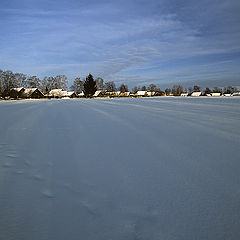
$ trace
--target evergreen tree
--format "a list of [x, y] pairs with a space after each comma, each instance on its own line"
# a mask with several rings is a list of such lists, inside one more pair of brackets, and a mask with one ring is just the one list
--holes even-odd
[[87, 97], [92, 97], [96, 91], [97, 90], [96, 81], [94, 81], [93, 77], [90, 73], [86, 78], [85, 82], [84, 83], [84, 95]]

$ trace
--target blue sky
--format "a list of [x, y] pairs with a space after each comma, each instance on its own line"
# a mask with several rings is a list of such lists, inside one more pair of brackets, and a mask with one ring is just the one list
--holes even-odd
[[200, 1], [186, 0], [146, 0], [132, 1], [128, 0], [108, 1], [47, 0], [1, 0], [0, 11], [0, 69], [36, 75], [42, 77], [51, 75], [64, 74], [68, 76], [70, 80], [78, 76], [83, 78], [90, 72], [96, 77], [100, 76], [106, 81], [114, 80], [117, 84], [124, 82], [130, 86], [154, 83], [159, 85], [163, 84], [182, 83], [188, 81], [193, 81], [201, 85], [201, 81], [213, 82], [225, 86], [234, 83], [240, 87], [240, 0], [221, 1], [223, 0]]

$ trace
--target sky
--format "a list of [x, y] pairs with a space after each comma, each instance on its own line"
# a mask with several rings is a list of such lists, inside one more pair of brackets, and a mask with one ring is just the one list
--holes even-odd
[[204, 82], [210, 86], [212, 82], [217, 86], [240, 85], [240, 0], [234, 0], [147, 0], [121, 0], [117, 1], [83, 0], [1, 0], [0, 9], [0, 70], [10, 70], [40, 77], [64, 74], [68, 76], [70, 82], [76, 77], [84, 78], [91, 72], [95, 78], [102, 77], [105, 81], [115, 81], [117, 85], [124, 83], [129, 85], [129, 87], [146, 85], [153, 83], [159, 86], [188, 82], [193, 82], [200, 85]]

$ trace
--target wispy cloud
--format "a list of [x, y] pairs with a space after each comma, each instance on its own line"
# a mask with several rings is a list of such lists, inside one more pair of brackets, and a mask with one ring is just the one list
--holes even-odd
[[[162, 79], [170, 82], [173, 76], [166, 73], [166, 65], [181, 78], [183, 73], [187, 72], [195, 78], [202, 77], [210, 78], [205, 71], [199, 71], [198, 75], [191, 74], [192, 69], [204, 63], [213, 64], [220, 61], [231, 60], [227, 67], [231, 69], [239, 62], [240, 44], [240, 28], [236, 9], [240, 10], [239, 2], [233, 0], [226, 2], [212, 2], [207, 10], [204, 11], [206, 2], [189, 1], [187, 5], [179, 2], [179, 8], [167, 1], [156, 1], [152, 0], [147, 3], [131, 3], [124, 1], [120, 3], [108, 2], [101, 3], [93, 1], [81, 5], [69, 0], [69, 5], [64, 1], [60, 1], [56, 8], [44, 6], [44, 1], [40, 5], [22, 8], [13, 8], [6, 5], [0, 9], [0, 26], [5, 34], [0, 36], [0, 68], [10, 68], [15, 71], [21, 69], [28, 73], [34, 72], [39, 75], [60, 73], [67, 74], [72, 77], [77, 75], [84, 76], [90, 72], [103, 77], [108, 80], [121, 81], [128, 74], [126, 81], [131, 84], [131, 79], [143, 78], [147, 81], [155, 80], [161, 83]], [[182, 62], [188, 62], [188, 71]], [[225, 17], [227, 24], [222, 20], [221, 15]]]

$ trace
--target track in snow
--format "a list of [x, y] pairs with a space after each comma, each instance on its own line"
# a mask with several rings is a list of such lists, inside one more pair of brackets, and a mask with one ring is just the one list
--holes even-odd
[[240, 181], [239, 174], [240, 164], [239, 160], [240, 138], [240, 98], [148, 98], [144, 99], [98, 99], [26, 101], [0, 102], [0, 239], [37, 240], [47, 239], [70, 240], [80, 239], [89, 240], [121, 239], [125, 240], [198, 239], [240, 239], [240, 233]]

